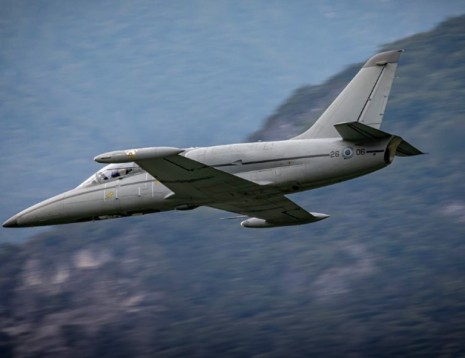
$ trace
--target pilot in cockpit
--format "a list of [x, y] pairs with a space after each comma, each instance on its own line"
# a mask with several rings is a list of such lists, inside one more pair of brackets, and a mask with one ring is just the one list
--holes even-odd
[[117, 179], [121, 179], [130, 174], [133, 174], [141, 170], [135, 163], [123, 163], [119, 164], [110, 164], [101, 169], [81, 184], [79, 187], [87, 187], [93, 185], [100, 184]]

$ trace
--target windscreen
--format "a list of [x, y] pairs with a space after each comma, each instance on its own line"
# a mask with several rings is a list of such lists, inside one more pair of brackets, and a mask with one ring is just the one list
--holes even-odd
[[88, 187], [94, 185], [101, 184], [112, 181], [117, 179], [121, 179], [127, 176], [132, 175], [138, 172], [141, 172], [141, 169], [134, 163], [120, 163], [116, 164], [110, 164], [106, 166], [97, 172], [78, 186], [81, 187]]

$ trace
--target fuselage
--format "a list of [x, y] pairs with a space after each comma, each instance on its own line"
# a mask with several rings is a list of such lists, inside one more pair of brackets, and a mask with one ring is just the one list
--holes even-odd
[[[336, 138], [328, 139], [310, 139], [234, 144], [209, 147], [186, 149], [183, 155], [191, 159], [259, 184], [276, 188], [280, 193], [287, 194], [317, 188], [357, 177], [382, 168], [391, 162], [392, 156], [388, 151], [389, 139], [368, 141], [359, 145]], [[100, 171], [76, 188], [41, 202], [19, 213], [8, 220], [3, 226], [14, 227], [39, 226], [98, 220], [172, 210], [186, 210], [209, 204], [203, 197], [179, 198], [169, 189], [140, 168], [133, 166], [130, 170], [113, 165], [109, 170], [116, 170], [115, 175], [103, 175], [105, 168]]]

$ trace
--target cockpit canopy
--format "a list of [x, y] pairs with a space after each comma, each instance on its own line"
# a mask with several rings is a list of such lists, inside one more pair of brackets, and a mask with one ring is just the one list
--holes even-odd
[[142, 170], [137, 164], [133, 163], [119, 163], [115, 164], [110, 164], [101, 169], [86, 180], [77, 187], [82, 188], [105, 183], [126, 177], [141, 172]]

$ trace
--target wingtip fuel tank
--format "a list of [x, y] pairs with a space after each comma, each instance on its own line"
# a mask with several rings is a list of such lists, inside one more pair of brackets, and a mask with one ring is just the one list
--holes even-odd
[[278, 227], [294, 225], [301, 225], [316, 222], [330, 217], [331, 216], [326, 214], [320, 213], [315, 213], [313, 212], [309, 214], [313, 217], [310, 219], [300, 221], [296, 221], [291, 224], [287, 223], [274, 222], [263, 219], [257, 218], [250, 218], [245, 220], [240, 223], [241, 226], [245, 228], [265, 228]]
[[165, 157], [181, 153], [185, 150], [183, 149], [172, 147], [152, 147], [148, 148], [144, 148], [124, 150], [109, 152], [96, 156], [93, 160], [99, 163], [121, 163], [132, 162], [138, 160], [147, 160]]

